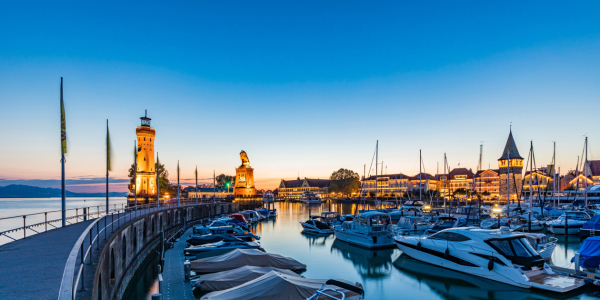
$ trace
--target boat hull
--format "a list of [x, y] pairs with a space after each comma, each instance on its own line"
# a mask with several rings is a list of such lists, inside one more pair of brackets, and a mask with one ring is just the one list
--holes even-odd
[[352, 231], [334, 229], [334, 231], [336, 238], [342, 241], [369, 249], [390, 247], [394, 247], [394, 242], [391, 236], [386, 234], [374, 235], [370, 235], [359, 233]]
[[[549, 231], [554, 234], [559, 235], [564, 235], [565, 233], [565, 226], [563, 225], [550, 225], [549, 227]], [[579, 234], [580, 230], [583, 225], [577, 225], [573, 226], [569, 225], [567, 229], [567, 235], [575, 235]]]
[[332, 229], [320, 229], [310, 224], [304, 223], [306, 222], [302, 222], [300, 223], [306, 233], [307, 232], [319, 234], [331, 234], [335, 231]]

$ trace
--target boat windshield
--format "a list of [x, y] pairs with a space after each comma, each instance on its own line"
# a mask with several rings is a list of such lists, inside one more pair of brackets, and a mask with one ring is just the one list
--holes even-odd
[[522, 237], [515, 237], [499, 239], [493, 239], [486, 241], [493, 248], [501, 254], [511, 261], [516, 264], [525, 266], [530, 267], [532, 263], [537, 264], [540, 260], [543, 262], [539, 254], [538, 254], [527, 240], [526, 238], [521, 236]]
[[388, 215], [380, 214], [382, 215], [375, 215], [370, 218], [370, 224], [371, 226], [376, 225], [386, 225], [390, 224], [390, 219]]

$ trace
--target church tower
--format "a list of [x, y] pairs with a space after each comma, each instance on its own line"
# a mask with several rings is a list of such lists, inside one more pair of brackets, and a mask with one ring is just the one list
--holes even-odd
[[[518, 194], [522, 189], [522, 180], [523, 158], [520, 156], [513, 137], [511, 130], [503, 152], [501, 157], [498, 159], [500, 179], [499, 196], [500, 200], [508, 200], [508, 201], [516, 199]], [[509, 197], [510, 192], [510, 199]]]
[[138, 196], [143, 198], [156, 196], [156, 174], [154, 156], [154, 151], [155, 129], [151, 127], [151, 119], [147, 117], [147, 110], [146, 115], [140, 118], [141, 120], [141, 126], [136, 127], [137, 142], [138, 146], [137, 167], [137, 176], [136, 181], [137, 187], [136, 192]]

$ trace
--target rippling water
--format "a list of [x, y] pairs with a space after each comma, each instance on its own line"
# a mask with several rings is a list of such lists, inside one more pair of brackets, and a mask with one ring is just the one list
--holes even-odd
[[[297, 203], [275, 203], [279, 217], [258, 224], [254, 229], [255, 233], [261, 236], [260, 242], [266, 251], [292, 257], [309, 266], [302, 275], [308, 278], [341, 278], [362, 284], [366, 293], [365, 299], [506, 299], [514, 300], [521, 299], [596, 299], [600, 294], [593, 289], [586, 289], [563, 295], [518, 288], [422, 263], [406, 257], [396, 248], [373, 251], [353, 246], [340, 241], [336, 241], [334, 235], [326, 236], [317, 236], [303, 233], [299, 222], [307, 219], [309, 214], [320, 215], [321, 211], [334, 211], [352, 213], [356, 206], [349, 204], [323, 204], [319, 206], [309, 206]], [[565, 237], [559, 236], [559, 244], [554, 252], [552, 259], [555, 264], [568, 267], [571, 258], [581, 245], [581, 241], [577, 237], [571, 236], [565, 241]], [[141, 274], [152, 273], [152, 276], [139, 276], [138, 281], [131, 283], [136, 291], [130, 294], [131, 299], [149, 299], [149, 292], [156, 289], [153, 263], [146, 269], [140, 269]]]

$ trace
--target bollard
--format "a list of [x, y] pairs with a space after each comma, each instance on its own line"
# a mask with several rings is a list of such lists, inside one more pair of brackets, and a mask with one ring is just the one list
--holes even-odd
[[191, 265], [189, 261], [186, 261], [184, 264], [185, 281], [189, 281], [191, 276]]
[[151, 298], [153, 300], [160, 300], [162, 299], [162, 295], [159, 293], [157, 294], [153, 294]]

